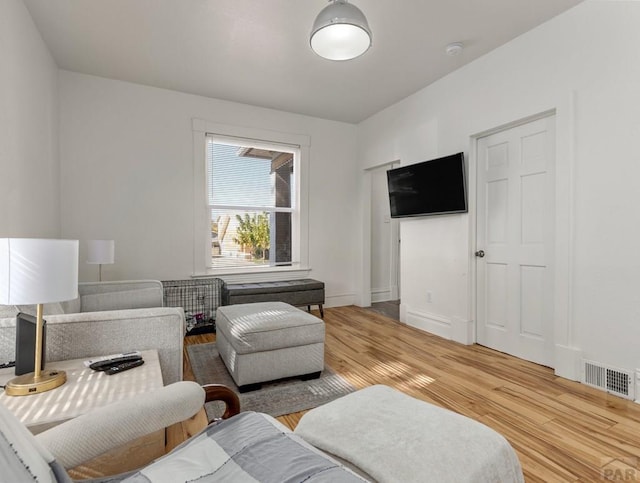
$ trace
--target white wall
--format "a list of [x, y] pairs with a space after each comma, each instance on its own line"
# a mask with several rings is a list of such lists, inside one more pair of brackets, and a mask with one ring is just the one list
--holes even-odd
[[[64, 235], [85, 240], [95, 238], [116, 239], [116, 264], [103, 266], [103, 279], [151, 278], [163, 280], [189, 278], [194, 272], [193, 119], [310, 136], [309, 209], [309, 262], [312, 269], [310, 276], [326, 282], [327, 305], [352, 303], [355, 295], [356, 234], [353, 228], [359, 215], [357, 208], [358, 193], [354, 189], [358, 182], [356, 155], [356, 126], [313, 118], [75, 73], [60, 71], [60, 77], [62, 208], [62, 230]], [[82, 280], [96, 280], [98, 268], [80, 263], [80, 275]], [[81, 262], [84, 247], [81, 242]]]
[[[640, 366], [640, 351], [636, 350], [640, 339], [640, 252], [637, 248], [640, 231], [638, 200], [640, 172], [640, 120], [638, 108], [640, 100], [640, 2], [589, 0], [361, 123], [359, 130], [362, 169], [398, 157], [405, 165], [462, 150], [469, 153], [472, 135], [555, 108], [557, 121], [558, 211], [556, 226], [556, 297], [555, 316], [557, 353], [556, 368], [560, 374], [576, 378], [575, 363], [580, 356], [630, 370]], [[402, 313], [405, 321], [460, 341], [457, 324], [472, 319], [472, 255], [471, 215], [454, 215], [402, 221]], [[426, 301], [425, 292], [432, 291], [432, 304]]]
[[26, 8], [21, 0], [2, 0], [0, 7], [0, 237], [56, 237], [60, 235], [58, 137], [57, 68]]

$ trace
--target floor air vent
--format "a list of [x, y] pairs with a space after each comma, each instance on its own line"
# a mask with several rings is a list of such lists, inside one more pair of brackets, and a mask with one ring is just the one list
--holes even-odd
[[595, 362], [584, 360], [583, 375], [582, 382], [586, 384], [627, 399], [634, 399], [635, 390], [634, 389], [634, 380], [631, 372], [605, 366]]

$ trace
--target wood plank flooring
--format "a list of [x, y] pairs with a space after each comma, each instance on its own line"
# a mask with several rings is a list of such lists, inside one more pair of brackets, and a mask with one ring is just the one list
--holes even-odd
[[[515, 449], [520, 459], [527, 482], [589, 482], [610, 480], [623, 481], [640, 481], [640, 405], [556, 376], [551, 369], [521, 360], [477, 345], [464, 346], [412, 328], [379, 314], [355, 306], [325, 309], [326, 337], [326, 362], [336, 371], [358, 388], [376, 384], [385, 384], [418, 398], [452, 410], [484, 423], [504, 435]], [[215, 339], [213, 334], [186, 337], [186, 344], [209, 342]], [[303, 412], [277, 418], [291, 428], [295, 427]], [[195, 425], [191, 422], [172, 440], [179, 441], [193, 433]], [[185, 379], [194, 379], [188, 360], [185, 354]]]

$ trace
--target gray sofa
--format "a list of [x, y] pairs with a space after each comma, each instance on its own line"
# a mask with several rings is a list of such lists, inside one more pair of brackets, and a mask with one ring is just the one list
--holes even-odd
[[[77, 299], [59, 304], [45, 304], [44, 315], [47, 325], [46, 361], [56, 361], [90, 357], [137, 350], [149, 350], [154, 349], [158, 351], [164, 384], [169, 384], [182, 380], [183, 343], [186, 327], [183, 308], [163, 307], [163, 291], [161, 281], [136, 281], [79, 283], [79, 295]], [[17, 312], [35, 313], [35, 307], [0, 306], [0, 363], [15, 360], [15, 316]]]

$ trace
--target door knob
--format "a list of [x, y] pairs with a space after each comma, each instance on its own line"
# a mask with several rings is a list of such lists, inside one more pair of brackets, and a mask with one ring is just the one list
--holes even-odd
[[475, 256], [481, 258], [483, 258], [485, 256], [485, 252], [483, 250], [479, 250], [475, 252]]

